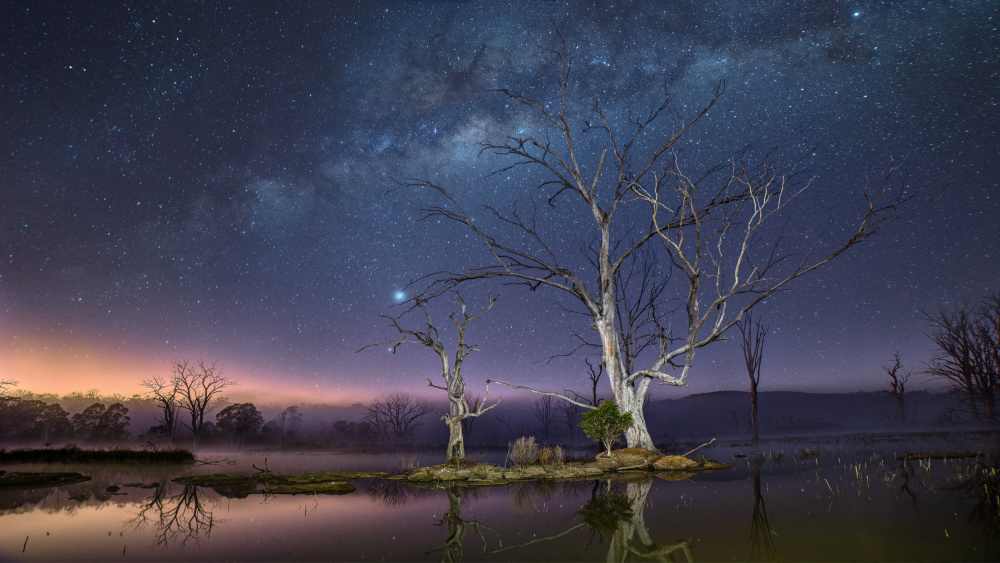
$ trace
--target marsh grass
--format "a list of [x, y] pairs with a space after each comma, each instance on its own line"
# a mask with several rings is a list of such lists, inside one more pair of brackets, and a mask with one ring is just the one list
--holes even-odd
[[521, 437], [508, 445], [508, 459], [515, 465], [530, 465], [534, 463], [539, 459], [540, 448], [533, 435], [528, 437]]
[[192, 452], [183, 449], [161, 450], [138, 450], [127, 448], [101, 449], [81, 449], [75, 446], [68, 446], [60, 449], [40, 449], [0, 450], [0, 463], [67, 463], [155, 465], [188, 464], [196, 462]]
[[420, 467], [420, 461], [415, 457], [408, 457], [400, 460], [396, 463], [399, 473], [407, 473], [412, 471]]

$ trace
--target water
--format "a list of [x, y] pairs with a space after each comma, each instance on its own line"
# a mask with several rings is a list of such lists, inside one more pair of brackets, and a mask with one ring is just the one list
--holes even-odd
[[[900, 463], [893, 454], [920, 449], [920, 444], [830, 444], [813, 450], [791, 443], [739, 458], [740, 447], [707, 451], [707, 457], [734, 462], [733, 469], [677, 481], [641, 475], [623, 476], [623, 481], [538, 482], [488, 488], [420, 488], [394, 481], [364, 480], [355, 492], [344, 496], [258, 496], [231, 499], [211, 489], [170, 483], [173, 478], [186, 474], [222, 472], [253, 474], [253, 465], [263, 466], [263, 455], [216, 454], [207, 458], [216, 463], [189, 467], [7, 466], [4, 470], [71, 470], [94, 476], [93, 481], [58, 488], [27, 491], [0, 491], [0, 560], [30, 561], [187, 560], [479, 561], [760, 560], [828, 561], [833, 560], [997, 560], [1000, 556], [1000, 499], [996, 474], [982, 458]], [[275, 472], [395, 468], [401, 456], [356, 456], [325, 454], [268, 455], [268, 467]], [[105, 487], [130, 482], [157, 483], [154, 489], [124, 487], [114, 496]]]

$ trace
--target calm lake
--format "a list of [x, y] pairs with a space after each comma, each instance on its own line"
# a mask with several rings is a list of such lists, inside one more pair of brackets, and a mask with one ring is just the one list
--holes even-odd
[[[395, 481], [361, 480], [355, 492], [340, 496], [309, 495], [228, 497], [226, 491], [171, 483], [174, 478], [199, 473], [251, 474], [265, 462], [275, 474], [329, 470], [395, 470], [403, 455], [362, 456], [338, 454], [211, 453], [197, 456], [210, 464], [153, 468], [68, 465], [21, 465], [0, 467], [7, 471], [77, 471], [93, 477], [92, 481], [56, 488], [0, 491], [0, 560], [27, 561], [73, 560], [308, 561], [585, 561], [655, 560], [678, 561], [771, 560], [801, 561], [860, 560], [946, 561], [1000, 559], [1000, 479], [997, 474], [995, 436], [965, 434], [922, 439], [846, 438], [706, 448], [698, 454], [734, 464], [732, 469], [673, 481], [666, 475], [624, 475], [617, 481], [538, 482], [487, 488], [419, 488]], [[933, 450], [982, 452], [979, 458], [896, 461], [898, 454]], [[441, 461], [440, 452], [419, 458], [425, 466]], [[110, 485], [123, 486], [115, 494], [106, 491]], [[150, 488], [123, 485], [127, 483], [157, 485]]]

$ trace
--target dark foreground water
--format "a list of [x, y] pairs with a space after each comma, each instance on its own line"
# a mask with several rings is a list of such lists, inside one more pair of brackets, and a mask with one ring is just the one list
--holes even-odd
[[[219, 464], [166, 468], [59, 466], [7, 466], [4, 471], [78, 471], [94, 477], [93, 481], [54, 489], [0, 492], [0, 560], [332, 561], [610, 561], [633, 560], [698, 561], [759, 560], [810, 561], [943, 561], [1000, 559], [1000, 496], [993, 458], [900, 462], [895, 455], [926, 448], [926, 444], [850, 441], [810, 447], [796, 442], [757, 450], [733, 447], [706, 451], [707, 457], [734, 463], [733, 469], [678, 481], [635, 475], [623, 482], [530, 483], [490, 488], [418, 488], [397, 482], [371, 480], [358, 482], [358, 491], [344, 496], [256, 496], [229, 499], [223, 491], [171, 483], [170, 479], [193, 473], [254, 473], [251, 464], [263, 465], [264, 454], [216, 454]], [[276, 472], [393, 468], [402, 456], [357, 457], [327, 454], [269, 455], [269, 467]], [[155, 488], [124, 487], [116, 495], [106, 491], [107, 486], [134, 482], [157, 483]], [[973, 443], [953, 443], [952, 449], [977, 446]]]

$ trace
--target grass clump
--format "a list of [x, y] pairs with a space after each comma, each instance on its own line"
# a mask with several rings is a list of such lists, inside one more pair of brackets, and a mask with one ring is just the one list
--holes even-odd
[[530, 465], [534, 463], [539, 459], [540, 448], [533, 435], [528, 437], [522, 437], [509, 444], [508, 449], [508, 457], [514, 465]]
[[548, 465], [553, 464], [560, 465], [563, 463], [564, 453], [564, 449], [559, 445], [552, 447], [543, 447], [539, 450], [538, 461], [541, 465]]
[[420, 461], [415, 457], [410, 457], [402, 459], [396, 463], [398, 471], [401, 473], [408, 473], [420, 467]]

